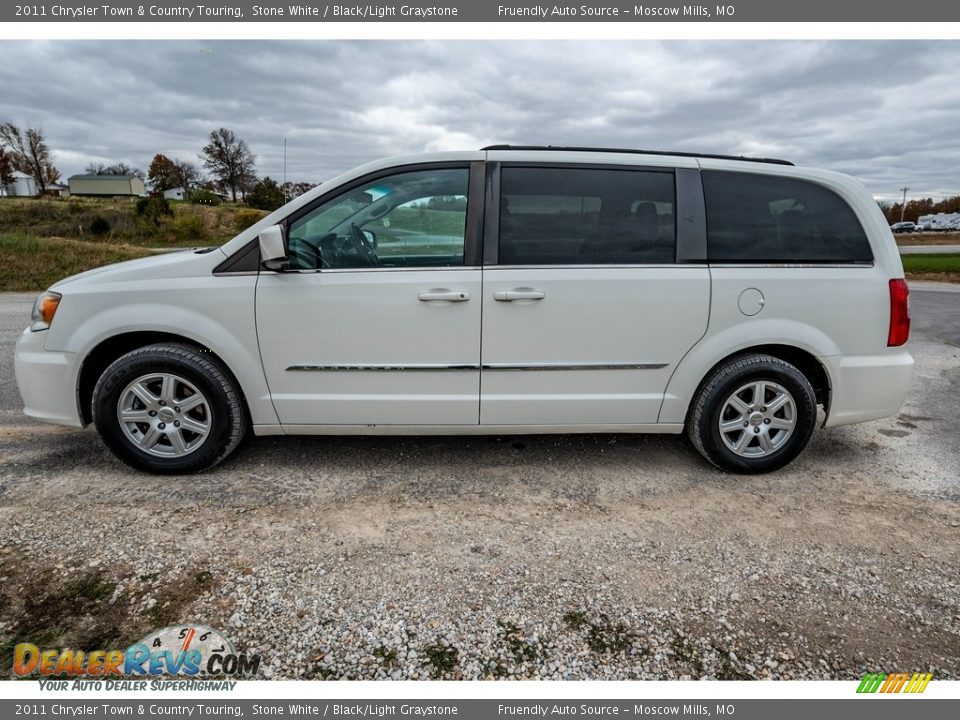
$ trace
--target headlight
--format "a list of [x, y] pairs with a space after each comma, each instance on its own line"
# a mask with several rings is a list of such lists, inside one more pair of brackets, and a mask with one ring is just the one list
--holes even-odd
[[32, 311], [30, 330], [35, 332], [48, 329], [53, 320], [62, 297], [61, 294], [49, 291], [40, 295], [35, 302]]

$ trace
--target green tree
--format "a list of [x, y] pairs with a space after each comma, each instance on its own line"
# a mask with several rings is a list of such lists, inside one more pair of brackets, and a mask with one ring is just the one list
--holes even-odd
[[264, 177], [255, 184], [246, 196], [245, 201], [247, 205], [254, 208], [272, 211], [282, 206], [285, 201], [283, 191], [276, 181], [269, 177]]
[[51, 152], [39, 127], [22, 129], [13, 123], [0, 123], [0, 146], [5, 148], [14, 169], [33, 177], [41, 194], [45, 192], [48, 184], [55, 182], [59, 179], [60, 174], [53, 165]]
[[255, 170], [255, 158], [246, 142], [235, 135], [234, 131], [224, 128], [219, 128], [211, 133], [207, 144], [199, 155], [205, 167], [225, 190], [229, 190], [235, 202], [238, 192], [243, 192], [256, 181]]

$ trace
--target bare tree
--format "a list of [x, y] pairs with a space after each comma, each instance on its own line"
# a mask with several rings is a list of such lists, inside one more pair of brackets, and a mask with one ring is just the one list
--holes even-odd
[[302, 181], [300, 182], [289, 182], [285, 183], [281, 186], [284, 196], [287, 200], [293, 199], [316, 187], [316, 184]]
[[59, 179], [60, 174], [53, 165], [50, 150], [39, 128], [27, 128], [23, 130], [13, 123], [0, 123], [0, 145], [6, 147], [13, 168], [33, 177], [41, 194], [45, 192], [48, 184], [55, 182]]
[[10, 155], [5, 150], [1, 145], [0, 148], [0, 190], [4, 190], [14, 183], [13, 173], [14, 169]]
[[187, 161], [176, 160], [174, 163], [174, 172], [177, 183], [188, 194], [194, 190], [201, 181], [201, 177], [200, 172], [196, 165]]
[[208, 144], [203, 149], [199, 156], [205, 166], [220, 184], [231, 192], [232, 198], [236, 202], [238, 191], [243, 192], [256, 181], [255, 168], [255, 158], [246, 142], [238, 137], [230, 129], [220, 128], [211, 132]]
[[129, 165], [122, 161], [110, 165], [94, 162], [88, 163], [85, 169], [86, 174], [93, 175], [124, 176], [132, 176], [140, 178], [142, 180], [146, 178], [144, 171]]

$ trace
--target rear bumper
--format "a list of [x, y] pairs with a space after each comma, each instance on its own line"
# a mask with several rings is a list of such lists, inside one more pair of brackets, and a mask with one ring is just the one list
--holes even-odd
[[904, 402], [912, 380], [914, 361], [908, 350], [901, 350], [890, 354], [861, 356], [836, 356], [819, 358], [830, 376], [831, 389], [830, 408], [825, 426], [830, 427], [875, 420], [897, 414]]
[[77, 404], [77, 357], [75, 353], [46, 351], [43, 347], [47, 332], [31, 332], [28, 328], [21, 336], [17, 344], [15, 356], [15, 375], [18, 388], [24, 404], [24, 413], [29, 417], [43, 422], [74, 427], [83, 427]]

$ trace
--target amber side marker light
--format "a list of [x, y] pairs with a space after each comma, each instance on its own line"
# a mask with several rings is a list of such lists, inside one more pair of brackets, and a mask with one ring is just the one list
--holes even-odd
[[60, 303], [62, 297], [59, 293], [47, 292], [39, 296], [36, 301], [33, 308], [31, 320], [30, 331], [37, 331], [49, 329]]

